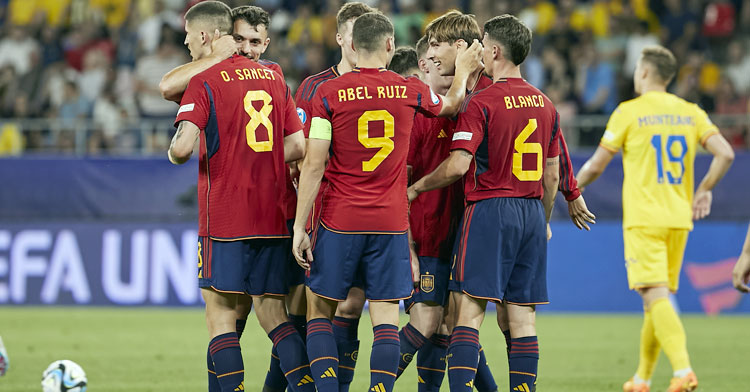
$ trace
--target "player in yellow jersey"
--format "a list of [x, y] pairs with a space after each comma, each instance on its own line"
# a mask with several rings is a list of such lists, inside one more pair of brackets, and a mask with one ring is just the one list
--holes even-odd
[[[676, 292], [688, 233], [693, 227], [693, 222], [710, 214], [713, 188], [728, 170], [734, 158], [733, 150], [703, 110], [697, 106], [667, 92], [666, 88], [677, 70], [675, 58], [669, 50], [656, 46], [643, 49], [634, 74], [634, 88], [639, 97], [620, 104], [612, 114], [599, 147], [578, 173], [579, 188], [583, 189], [600, 175], [617, 152], [622, 150], [624, 178], [623, 187], [623, 220], [625, 256], [629, 286], [642, 296], [644, 307], [644, 320], [641, 333], [639, 366], [635, 375], [622, 386], [625, 392], [649, 392], [652, 374], [661, 348], [670, 360], [674, 374], [667, 392], [694, 391], [698, 385], [698, 380], [690, 365], [683, 326], [668, 297], [670, 291]], [[699, 143], [715, 156], [710, 167], [694, 194], [694, 160]]]

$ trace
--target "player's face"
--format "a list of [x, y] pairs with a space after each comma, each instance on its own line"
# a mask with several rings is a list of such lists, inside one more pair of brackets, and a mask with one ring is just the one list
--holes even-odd
[[239, 19], [234, 22], [233, 35], [239, 51], [243, 55], [255, 61], [259, 60], [261, 56], [266, 50], [270, 41], [265, 26], [261, 24], [256, 26], [252, 26], [244, 20]]
[[429, 42], [429, 47], [426, 56], [435, 63], [436, 69], [439, 74], [443, 76], [453, 76], [455, 73], [455, 64], [457, 52], [456, 46], [446, 42], [439, 42], [432, 37]]
[[341, 26], [341, 30], [338, 32], [336, 37], [339, 45], [342, 49], [342, 57], [353, 66], [356, 65], [357, 55], [352, 46], [352, 36], [353, 24], [356, 18], [351, 18], [353, 19], [348, 20], [345, 24]]
[[188, 48], [192, 59], [197, 60], [204, 56], [204, 44], [206, 40], [206, 34], [194, 23], [186, 22], [185, 27], [186, 35], [184, 43]]

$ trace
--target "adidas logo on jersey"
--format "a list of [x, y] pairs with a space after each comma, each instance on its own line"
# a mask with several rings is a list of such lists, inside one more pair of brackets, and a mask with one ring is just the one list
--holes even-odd
[[333, 367], [329, 367], [321, 376], [320, 378], [338, 377], [336, 375], [336, 374], [332, 368]]
[[520, 385], [514, 388], [513, 387], [513, 391], [524, 392], [531, 392], [530, 388], [529, 388], [527, 383], [524, 383]]
[[437, 137], [438, 138], [447, 138], [447, 136], [446, 132], [442, 129], [441, 129]]
[[385, 387], [384, 387], [383, 383], [378, 383], [378, 384], [371, 388], [370, 391], [373, 392], [387, 392]]
[[300, 381], [297, 385], [297, 386], [301, 386], [306, 384], [313, 383], [314, 381], [314, 379], [309, 375], [305, 375]]
[[233, 390], [236, 391], [243, 391], [245, 390], [244, 385], [244, 380], [238, 387]]

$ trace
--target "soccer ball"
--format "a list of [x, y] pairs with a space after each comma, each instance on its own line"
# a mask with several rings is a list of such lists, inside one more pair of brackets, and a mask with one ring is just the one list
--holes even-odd
[[84, 371], [79, 365], [72, 361], [68, 360], [59, 360], [54, 362], [43, 372], [41, 384], [44, 392], [85, 392], [87, 388], [87, 378]]

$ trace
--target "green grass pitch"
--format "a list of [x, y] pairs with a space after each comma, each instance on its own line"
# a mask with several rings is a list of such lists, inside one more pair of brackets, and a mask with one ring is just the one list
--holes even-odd
[[[205, 353], [208, 341], [202, 309], [118, 308], [0, 307], [0, 332], [10, 356], [11, 365], [7, 374], [0, 378], [0, 390], [13, 392], [40, 391], [41, 372], [55, 359], [70, 359], [79, 363], [88, 374], [90, 392], [206, 391]], [[541, 352], [538, 391], [620, 391], [621, 385], [635, 370], [638, 352], [637, 342], [641, 320], [639, 315], [572, 315], [542, 314], [537, 318]], [[708, 317], [687, 314], [684, 319], [692, 362], [699, 377], [701, 391], [750, 391], [750, 318], [737, 316]], [[241, 342], [246, 368], [245, 382], [247, 391], [260, 391], [266, 372], [271, 344], [252, 316]], [[494, 314], [488, 314], [480, 338], [501, 391], [508, 391], [507, 370], [504, 340], [494, 321]], [[368, 367], [371, 336], [369, 318], [364, 317], [360, 325], [362, 348], [352, 391], [365, 391], [369, 383]], [[655, 375], [652, 391], [665, 391], [671, 373], [668, 362], [663, 354]], [[416, 371], [413, 363], [396, 385], [395, 391], [416, 391]], [[447, 378], [442, 390], [448, 391]]]

